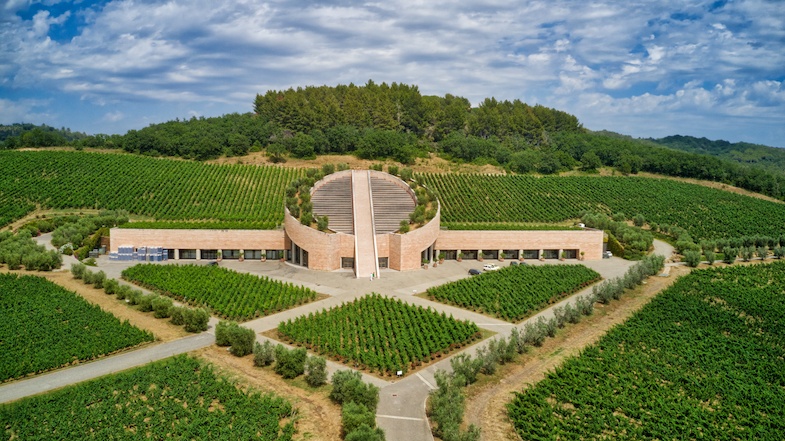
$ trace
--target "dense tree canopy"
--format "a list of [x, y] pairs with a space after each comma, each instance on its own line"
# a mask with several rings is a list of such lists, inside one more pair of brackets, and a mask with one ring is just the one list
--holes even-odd
[[0, 149], [11, 149], [25, 147], [41, 147], [62, 146], [72, 142], [83, 139], [88, 136], [79, 132], [73, 132], [69, 129], [65, 128], [57, 129], [44, 124], [39, 126], [27, 123], [17, 123], [9, 125], [0, 125]]

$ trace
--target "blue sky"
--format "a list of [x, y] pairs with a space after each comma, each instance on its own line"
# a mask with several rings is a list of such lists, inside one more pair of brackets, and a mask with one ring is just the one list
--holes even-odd
[[676, 134], [785, 146], [785, 4], [782, 0], [696, 1], [499, 1], [389, 0], [385, 2], [325, 1], [285, 1], [121, 0], [111, 1], [7, 0], [0, 7], [0, 123], [33, 122], [92, 133], [120, 133], [173, 119], [251, 111], [255, 95], [268, 90], [310, 85], [365, 84], [367, 80], [416, 84], [424, 95], [454, 94], [466, 97], [476, 106], [485, 96], [540, 104], [573, 113], [590, 130], [608, 129], [636, 137], [658, 137]]

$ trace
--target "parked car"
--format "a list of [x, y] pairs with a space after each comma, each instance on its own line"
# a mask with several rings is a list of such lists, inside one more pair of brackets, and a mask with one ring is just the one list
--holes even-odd
[[483, 266], [483, 270], [486, 271], [495, 271], [500, 269], [500, 267], [498, 265], [494, 264], [486, 264]]
[[603, 258], [609, 258], [613, 257], [613, 254], [609, 251], [605, 251], [603, 254]]
[[216, 261], [212, 261], [207, 264], [209, 266], [218, 266], [218, 262]]
[[511, 261], [510, 261], [509, 265], [512, 266], [517, 266], [519, 264], [518, 261], [513, 261], [515, 260]]
[[477, 275], [481, 274], [481, 271], [477, 269], [469, 269], [468, 274], [471, 275]]

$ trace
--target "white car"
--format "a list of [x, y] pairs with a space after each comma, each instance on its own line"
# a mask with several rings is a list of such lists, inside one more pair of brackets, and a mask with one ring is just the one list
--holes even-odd
[[495, 264], [486, 264], [483, 266], [483, 270], [486, 271], [495, 271], [500, 269], [502, 268]]

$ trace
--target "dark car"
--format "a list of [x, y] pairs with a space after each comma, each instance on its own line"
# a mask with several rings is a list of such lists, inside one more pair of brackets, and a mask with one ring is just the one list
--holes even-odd
[[510, 261], [509, 265], [512, 266], [517, 266], [519, 264], [518, 261], [513, 261], [515, 260], [511, 261]]
[[476, 269], [470, 269], [468, 272], [469, 275], [478, 275], [482, 273], [480, 270]]
[[218, 266], [218, 262], [216, 261], [212, 261], [207, 264], [209, 266]]

